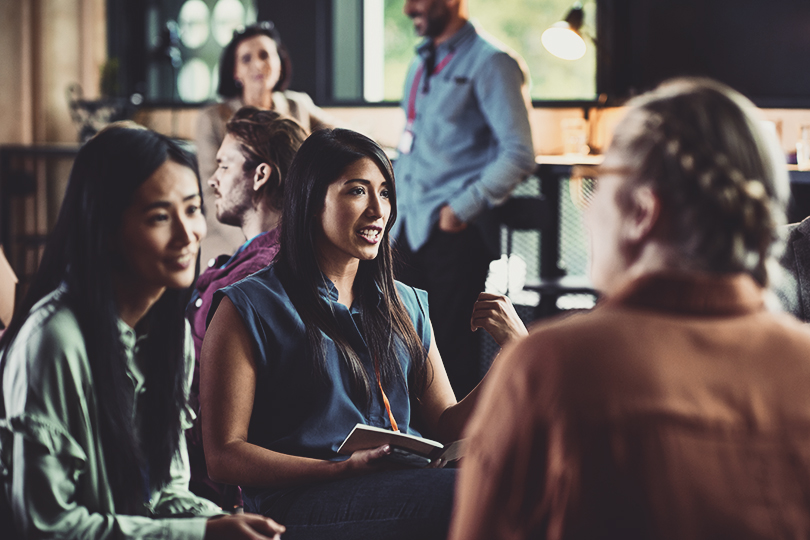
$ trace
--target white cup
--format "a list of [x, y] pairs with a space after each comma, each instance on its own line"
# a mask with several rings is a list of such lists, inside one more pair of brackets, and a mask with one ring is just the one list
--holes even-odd
[[563, 153], [567, 155], [587, 155], [590, 151], [588, 144], [588, 133], [587, 129], [588, 125], [586, 120], [582, 118], [566, 118], [561, 121], [561, 127], [563, 143]]
[[797, 163], [798, 169], [803, 171], [810, 170], [810, 125], [805, 125], [801, 127], [801, 139], [796, 143], [797, 157]]

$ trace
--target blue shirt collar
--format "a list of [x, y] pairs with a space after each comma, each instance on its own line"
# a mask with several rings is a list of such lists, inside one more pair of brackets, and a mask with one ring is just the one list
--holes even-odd
[[[334, 284], [325, 274], [321, 273], [322, 277], [321, 283], [319, 283], [318, 288], [320, 295], [328, 302], [338, 303], [339, 293]], [[378, 295], [378, 305], [381, 303], [383, 294], [379, 284], [375, 284]], [[357, 311], [353, 303], [351, 310], [352, 312]]]
[[322, 279], [318, 286], [319, 293], [328, 301], [337, 302], [339, 297], [338, 290], [334, 284], [325, 274], [321, 273]]

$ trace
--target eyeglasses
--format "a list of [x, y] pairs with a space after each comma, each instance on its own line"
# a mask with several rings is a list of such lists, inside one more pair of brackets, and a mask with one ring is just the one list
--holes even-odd
[[571, 178], [583, 178], [597, 180], [601, 177], [609, 175], [628, 176], [635, 174], [637, 170], [630, 167], [607, 167], [603, 165], [575, 165], [572, 169]]
[[613, 175], [626, 177], [636, 173], [636, 170], [629, 167], [607, 167], [600, 165], [595, 166], [585, 165], [577, 165], [573, 167], [569, 180], [569, 194], [574, 205], [580, 210], [585, 210], [590, 204], [593, 198], [599, 178], [609, 175]]

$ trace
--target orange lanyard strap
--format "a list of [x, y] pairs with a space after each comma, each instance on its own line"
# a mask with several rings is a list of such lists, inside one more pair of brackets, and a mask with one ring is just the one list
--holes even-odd
[[383, 402], [387, 412], [393, 431], [399, 432], [398, 427], [391, 410], [390, 403], [385, 393], [381, 384], [381, 380], [380, 376], [379, 365], [375, 357], [375, 372], [377, 377], [378, 385], [380, 389], [382, 397]]

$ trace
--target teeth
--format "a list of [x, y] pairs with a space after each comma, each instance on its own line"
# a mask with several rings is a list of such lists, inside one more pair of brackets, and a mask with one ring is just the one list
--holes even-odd
[[377, 229], [363, 229], [359, 231], [359, 234], [363, 236], [368, 239], [375, 239], [379, 237], [381, 233], [381, 231]]

